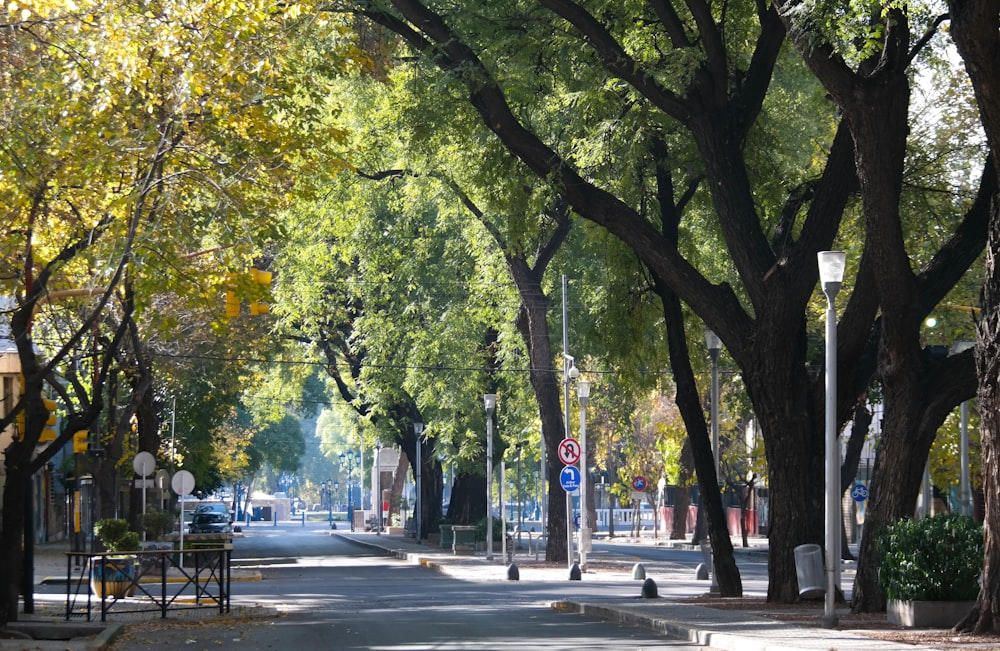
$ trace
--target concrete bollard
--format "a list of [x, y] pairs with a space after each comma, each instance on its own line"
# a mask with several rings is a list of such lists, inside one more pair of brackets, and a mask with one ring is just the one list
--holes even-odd
[[644, 598], [658, 598], [658, 590], [655, 581], [651, 578], [647, 578], [644, 582], [641, 591], [641, 596]]
[[578, 564], [574, 563], [570, 569], [569, 580], [574, 581], [572, 580], [578, 581], [582, 579], [581, 570]]
[[519, 581], [519, 569], [515, 563], [511, 563], [507, 569], [507, 579], [513, 581]]
[[633, 566], [632, 573], [632, 580], [644, 580], [646, 577], [646, 572], [644, 567], [642, 563], [637, 563]]

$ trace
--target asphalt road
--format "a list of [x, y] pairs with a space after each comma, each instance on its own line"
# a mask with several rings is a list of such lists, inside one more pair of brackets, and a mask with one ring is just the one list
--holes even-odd
[[432, 570], [382, 556], [329, 534], [328, 530], [309, 527], [253, 527], [234, 543], [234, 565], [261, 569], [262, 582], [233, 583], [233, 604], [253, 602], [277, 608], [278, 616], [227, 619], [213, 622], [131, 624], [110, 648], [120, 651], [142, 648], [154, 651], [229, 649], [235, 650], [280, 649], [284, 651], [386, 649], [513, 650], [671, 649], [677, 651], [704, 647], [664, 639], [654, 634], [552, 610], [548, 603], [562, 598], [583, 596], [588, 591], [635, 591], [635, 586], [562, 581], [554, 583], [463, 581]]

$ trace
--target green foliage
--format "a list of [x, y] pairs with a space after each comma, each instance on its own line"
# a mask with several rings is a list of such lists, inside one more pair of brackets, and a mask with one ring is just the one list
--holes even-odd
[[147, 536], [155, 540], [160, 540], [166, 534], [173, 530], [175, 520], [175, 516], [170, 512], [153, 508], [141, 516], [141, 525]]
[[877, 548], [880, 560], [879, 583], [887, 598], [892, 600], [913, 601], [923, 600], [930, 601], [975, 600], [979, 591], [978, 579], [983, 565], [983, 530], [972, 518], [955, 514], [942, 514], [933, 517], [902, 520], [886, 528], [877, 539]]
[[129, 530], [129, 526], [126, 520], [122, 519], [111, 518], [97, 521], [94, 525], [94, 534], [103, 544], [109, 552], [139, 551], [139, 534]]
[[[475, 537], [477, 541], [485, 541], [487, 536], [486, 530], [487, 528], [487, 521], [485, 516], [475, 523], [476, 529]], [[502, 519], [494, 516], [493, 521], [492, 533], [494, 542], [500, 542], [502, 539], [503, 526]]]

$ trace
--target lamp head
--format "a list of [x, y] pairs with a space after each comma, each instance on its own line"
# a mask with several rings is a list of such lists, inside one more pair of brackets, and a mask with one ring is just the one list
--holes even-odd
[[346, 460], [346, 456], [345, 453], [340, 453], [339, 456], [339, 460], [342, 466], [344, 464]]
[[423, 431], [424, 426], [422, 422], [414, 422], [413, 426], [415, 435], [419, 437]]
[[496, 407], [496, 402], [497, 398], [496, 394], [484, 394], [484, 403], [487, 414], [492, 415]]
[[586, 380], [580, 380], [577, 384], [577, 393], [579, 401], [582, 406], [585, 406], [589, 398], [590, 392], [590, 382]]
[[831, 304], [835, 296], [839, 292], [844, 275], [846, 258], [846, 253], [839, 251], [819, 251], [817, 255], [820, 279], [823, 290]]
[[705, 333], [705, 339], [707, 347], [710, 352], [717, 352], [721, 350], [721, 339], [715, 334], [713, 330], [706, 328]]
[[842, 282], [844, 275], [846, 259], [846, 253], [839, 251], [819, 251], [817, 255], [820, 279], [822, 283], [831, 282]]

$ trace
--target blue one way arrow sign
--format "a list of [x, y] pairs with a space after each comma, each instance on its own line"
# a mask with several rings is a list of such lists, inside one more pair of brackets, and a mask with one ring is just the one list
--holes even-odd
[[581, 476], [578, 468], [574, 466], [565, 466], [560, 473], [560, 483], [563, 489], [567, 492], [574, 492], [579, 489]]

